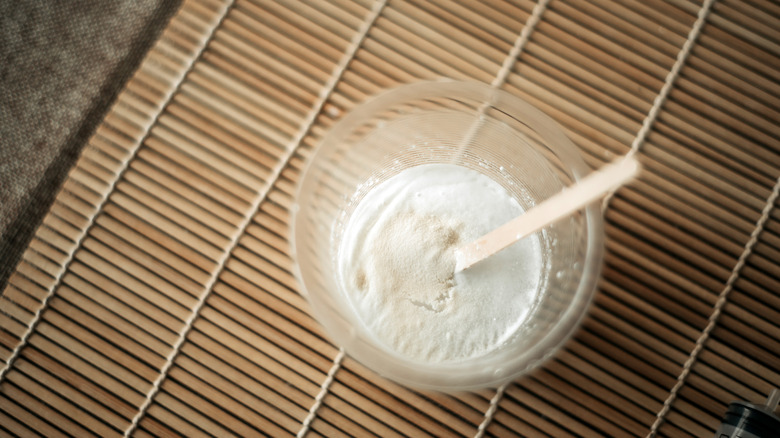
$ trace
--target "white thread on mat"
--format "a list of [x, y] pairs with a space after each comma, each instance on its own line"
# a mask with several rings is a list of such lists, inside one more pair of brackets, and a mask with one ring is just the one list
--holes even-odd
[[501, 68], [494, 79], [491, 83], [491, 87], [498, 88], [504, 84], [512, 69], [516, 62], [519, 58], [530, 39], [531, 34], [541, 20], [541, 16], [548, 6], [549, 0], [540, 0], [535, 6], [524, 27], [515, 42], [512, 48], [505, 59]]
[[[644, 120], [642, 125], [632, 143], [629, 151], [625, 156], [632, 156], [638, 153], [645, 142], [655, 122], [662, 107], [666, 101], [681, 71], [689, 56], [693, 46], [697, 40], [707, 19], [713, 4], [717, 0], [705, 0], [697, 15], [697, 19], [689, 32], [688, 36], [677, 57], [675, 62], [666, 77], [662, 87], [655, 99], [652, 106]], [[601, 210], [605, 210], [617, 189], [613, 190], [604, 197]]]
[[137, 428], [140, 422], [159, 391], [184, 343], [206, 301], [243, 234], [257, 213], [262, 203], [291, 160], [302, 143], [304, 138], [308, 134], [315, 123], [317, 117], [322, 111], [325, 104], [343, 75], [379, 14], [384, 7], [386, 0], [382, 0], [375, 5], [367, 21], [363, 23], [344, 56], [340, 61], [331, 77], [319, 93], [318, 100], [291, 142], [287, 153], [277, 165], [269, 179], [270, 183], [253, 201], [248, 212], [243, 218], [232, 238], [229, 245], [223, 253], [214, 272], [210, 278], [178, 337], [177, 341], [166, 358], [166, 362], [154, 382], [144, 402], [132, 420], [124, 434], [128, 438]]
[[310, 427], [311, 423], [315, 418], [324, 398], [327, 394], [331, 385], [335, 378], [335, 374], [340, 368], [345, 355], [343, 348], [342, 348], [334, 359], [333, 364], [321, 386], [320, 392], [316, 396], [307, 416], [302, 423], [301, 428], [296, 435], [296, 438], [303, 438], [307, 433]]
[[82, 247], [84, 240], [95, 225], [97, 216], [101, 213], [119, 181], [127, 171], [130, 162], [134, 160], [143, 144], [149, 136], [152, 128], [172, 100], [173, 96], [177, 93], [184, 79], [201, 57], [206, 47], [211, 40], [216, 30], [220, 26], [232, 4], [226, 7], [210, 32], [201, 42], [194, 57], [191, 58], [191, 62], [176, 80], [175, 85], [165, 97], [157, 109], [157, 112], [147, 126], [143, 135], [133, 151], [122, 161], [115, 178], [109, 185], [105, 192], [105, 197], [101, 199], [83, 231], [78, 235], [74, 246], [68, 254], [60, 270], [57, 274], [52, 285], [38, 310], [35, 313], [20, 341], [13, 350], [4, 366], [0, 371], [0, 383], [2, 383], [7, 373], [12, 367], [22, 349], [28, 344], [30, 336], [34, 333], [43, 313], [49, 306], [52, 297], [62, 282], [64, 274], [69, 271], [69, 267], [73, 263], [76, 252]]
[[[521, 54], [530, 39], [531, 34], [541, 19], [542, 13], [546, 10], [549, 0], [540, 0], [535, 6], [524, 27], [515, 42], [512, 48], [505, 58], [503, 63], [490, 85], [494, 89], [499, 89], [505, 82], [510, 73], [512, 68]], [[494, 102], [488, 101], [481, 104], [476, 112], [478, 116], [465, 135], [464, 135], [457, 152], [452, 160], [452, 163], [457, 162], [458, 158], [462, 156], [467, 147], [476, 135], [483, 125], [484, 121], [482, 117], [489, 107], [493, 106]]]
[[498, 408], [498, 404], [502, 398], [505, 391], [509, 383], [505, 383], [498, 388], [496, 393], [491, 400], [488, 408], [485, 413], [484, 418], [480, 425], [478, 427], [476, 435], [475, 433], [475, 438], [482, 438], [486, 432], [487, 428], [491, 422]]
[[696, 341], [695, 345], [684, 365], [682, 370], [669, 394], [650, 429], [647, 436], [649, 438], [655, 437], [678, 394], [679, 390], [683, 387], [705, 343], [709, 338], [710, 334], [715, 327], [736, 281], [763, 229], [780, 194], [780, 177], [778, 177], [760, 217], [728, 279], [724, 288], [719, 295], [707, 324]]

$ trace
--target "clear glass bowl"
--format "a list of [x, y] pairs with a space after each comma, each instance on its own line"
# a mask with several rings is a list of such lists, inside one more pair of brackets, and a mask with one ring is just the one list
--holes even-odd
[[523, 100], [480, 83], [441, 81], [416, 83], [399, 87], [371, 99], [350, 112], [329, 131], [311, 158], [300, 183], [293, 215], [291, 234], [297, 276], [316, 317], [336, 344], [344, 348], [347, 354], [384, 377], [412, 387], [445, 391], [467, 390], [501, 385], [524, 374], [556, 352], [577, 328], [594, 294], [603, 259], [603, 218], [599, 205], [595, 204], [544, 229], [540, 234], [543, 256], [539, 298], [530, 316], [510, 340], [485, 355], [455, 362], [427, 363], [410, 360], [377, 343], [340, 289], [336, 269], [337, 252], [344, 228], [356, 206], [371, 188], [410, 167], [432, 163], [452, 163], [476, 170], [499, 182], [526, 209], [571, 185], [589, 172], [577, 149], [553, 120]]

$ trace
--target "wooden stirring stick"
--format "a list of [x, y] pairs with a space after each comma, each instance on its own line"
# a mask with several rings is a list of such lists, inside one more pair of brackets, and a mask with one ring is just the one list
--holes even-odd
[[521, 215], [468, 244], [462, 246], [456, 250], [456, 261], [455, 274], [462, 271], [550, 224], [573, 213], [590, 203], [600, 198], [608, 192], [621, 186], [633, 178], [639, 172], [639, 162], [632, 156], [620, 159], [592, 173], [578, 182], [530, 209]]

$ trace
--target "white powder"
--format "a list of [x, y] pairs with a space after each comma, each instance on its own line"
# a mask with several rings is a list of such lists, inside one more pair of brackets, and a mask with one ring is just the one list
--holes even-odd
[[346, 226], [338, 255], [338, 266], [342, 288], [365, 325], [379, 343], [408, 358], [426, 362], [454, 361], [483, 354], [497, 347], [514, 333], [532, 309], [538, 292], [542, 264], [540, 243], [537, 236], [531, 236], [461, 273], [453, 274], [455, 264], [454, 251], [459, 245], [473, 240], [522, 213], [522, 207], [499, 184], [479, 172], [455, 165], [433, 164], [407, 169], [371, 190], [359, 204]]

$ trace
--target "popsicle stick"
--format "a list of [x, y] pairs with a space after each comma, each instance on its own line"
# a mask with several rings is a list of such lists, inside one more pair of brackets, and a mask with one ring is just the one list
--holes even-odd
[[587, 176], [578, 182], [530, 209], [526, 212], [474, 241], [462, 246], [456, 250], [456, 273], [464, 270], [552, 223], [573, 213], [603, 196], [608, 192], [624, 184], [636, 176], [639, 170], [639, 162], [632, 156], [620, 159]]

